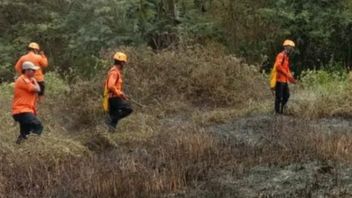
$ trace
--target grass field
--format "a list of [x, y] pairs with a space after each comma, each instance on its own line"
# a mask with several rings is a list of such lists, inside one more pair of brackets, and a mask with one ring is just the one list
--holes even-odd
[[135, 113], [121, 122], [116, 133], [108, 133], [103, 121], [105, 116], [101, 109], [101, 87], [108, 65], [90, 81], [75, 78], [69, 82], [55, 73], [47, 73], [48, 90], [46, 100], [39, 105], [39, 115], [45, 127], [42, 137], [30, 136], [28, 141], [20, 145], [14, 144], [19, 129], [12, 119], [10, 113], [12, 90], [11, 84], [1, 84], [0, 95], [1, 108], [0, 143], [0, 197], [186, 197], [315, 197], [319, 196], [336, 197], [352, 197], [351, 152], [352, 138], [349, 121], [351, 117], [350, 82], [349, 76], [325, 76], [330, 74], [311, 72], [304, 77], [298, 85], [292, 87], [292, 96], [288, 111], [291, 116], [275, 116], [272, 111], [273, 98], [267, 86], [267, 77], [259, 73], [255, 66], [247, 66], [241, 59], [228, 55], [215, 46], [197, 47], [154, 54], [150, 50], [125, 48], [132, 58], [125, 71], [126, 93], [145, 107], [134, 105]]

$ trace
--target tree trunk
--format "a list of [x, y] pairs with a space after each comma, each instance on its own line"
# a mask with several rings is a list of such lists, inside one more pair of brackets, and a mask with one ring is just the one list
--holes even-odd
[[168, 11], [167, 15], [175, 22], [179, 21], [178, 20], [177, 8], [176, 1], [174, 0], [167, 0], [166, 4], [167, 6], [167, 13]]

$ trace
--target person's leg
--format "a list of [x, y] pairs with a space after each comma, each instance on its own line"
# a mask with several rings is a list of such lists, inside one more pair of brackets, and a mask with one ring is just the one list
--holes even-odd
[[43, 129], [42, 123], [40, 121], [33, 113], [26, 113], [21, 116], [21, 125], [23, 126], [24, 132], [27, 136], [30, 132], [32, 132], [39, 135], [42, 133]]
[[133, 112], [132, 108], [130, 104], [124, 100], [120, 98], [110, 98], [109, 101], [109, 111], [110, 119], [108, 122], [109, 127], [116, 128], [117, 125], [119, 121], [120, 120], [131, 114]]
[[30, 124], [26, 123], [22, 121], [21, 123], [20, 121], [20, 133], [23, 137], [28, 138], [26, 137], [30, 134], [31, 128]]
[[119, 109], [119, 120], [120, 120], [130, 115], [133, 111], [132, 107], [131, 106], [128, 102], [124, 100], [120, 100]]
[[283, 89], [282, 83], [278, 82], [277, 83], [275, 89], [275, 112], [280, 114], [281, 112], [282, 97]]
[[26, 140], [28, 135], [29, 135], [31, 130], [31, 126], [25, 123], [21, 122], [20, 123], [20, 134], [17, 139], [16, 142], [16, 144], [20, 144], [25, 140]]
[[107, 124], [108, 124], [110, 128], [111, 127], [116, 128], [119, 118], [119, 103], [117, 98], [109, 98], [109, 113], [110, 119]]
[[41, 122], [35, 115], [31, 114], [28, 119], [29, 119], [29, 121], [31, 129], [32, 132], [38, 135], [41, 135], [43, 131], [43, 126]]
[[289, 83], [285, 83], [283, 86], [283, 94], [281, 111], [283, 112], [284, 109], [289, 99], [290, 95], [288, 84]]
[[16, 142], [18, 144], [22, 143], [26, 138], [27, 140], [27, 134], [28, 136], [31, 130], [31, 129], [30, 125], [26, 122], [27, 113], [23, 113], [15, 115], [13, 117], [16, 122], [19, 122], [20, 126], [20, 134], [17, 139]]

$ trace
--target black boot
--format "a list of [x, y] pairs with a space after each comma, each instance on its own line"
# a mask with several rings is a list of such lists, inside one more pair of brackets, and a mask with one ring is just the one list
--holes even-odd
[[116, 124], [113, 120], [114, 119], [112, 119], [109, 117], [107, 117], [105, 121], [106, 126], [107, 125], [109, 133], [110, 132], [114, 132], [116, 129], [117, 122]]
[[17, 139], [16, 142], [16, 144], [20, 144], [26, 140], [27, 139], [26, 135], [24, 135], [20, 134]]

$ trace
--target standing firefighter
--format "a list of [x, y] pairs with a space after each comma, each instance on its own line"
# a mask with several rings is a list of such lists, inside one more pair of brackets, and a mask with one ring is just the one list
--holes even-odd
[[39, 135], [42, 133], [43, 129], [41, 122], [37, 119], [36, 114], [36, 106], [38, 97], [38, 93], [41, 91], [40, 86], [34, 77], [35, 76], [35, 72], [41, 69], [37, 66], [36, 66], [31, 62], [28, 61], [23, 63], [22, 70], [22, 75], [18, 77], [15, 82], [14, 89], [14, 96], [12, 106], [12, 114], [15, 121], [19, 122], [20, 126], [20, 134], [17, 139], [16, 143], [19, 144], [26, 139], [28, 135], [32, 132]]
[[43, 51], [40, 50], [40, 48], [39, 44], [33, 42], [28, 45], [28, 53], [20, 58], [17, 62], [15, 66], [15, 68], [18, 74], [21, 75], [22, 71], [22, 66], [24, 62], [28, 61], [33, 63], [34, 65], [39, 66], [39, 68], [35, 73], [35, 78], [39, 85], [41, 89], [40, 93], [39, 91], [39, 96], [44, 96], [45, 87], [43, 69], [47, 67], [48, 65], [48, 60]]
[[123, 78], [122, 71], [124, 66], [127, 62], [127, 55], [121, 52], [117, 52], [114, 56], [114, 64], [108, 73], [106, 81], [105, 80], [104, 90], [103, 107], [106, 112], [109, 112], [109, 118], [106, 123], [111, 131], [115, 130], [118, 123], [121, 119], [131, 114], [133, 110], [130, 105], [127, 101], [127, 97], [123, 91]]
[[285, 40], [283, 44], [284, 50], [280, 53], [277, 55], [275, 63], [272, 72], [271, 76], [270, 85], [272, 90], [275, 90], [275, 112], [279, 114], [282, 114], [285, 106], [290, 96], [289, 90], [288, 83], [296, 83], [296, 81], [293, 76], [290, 70], [290, 62], [289, 55], [294, 51], [295, 43], [291, 40]]

